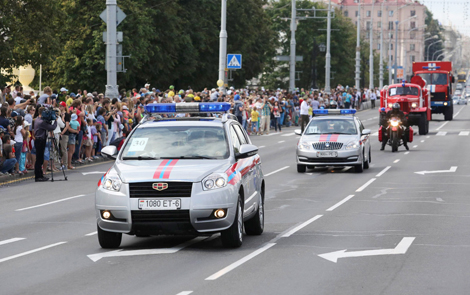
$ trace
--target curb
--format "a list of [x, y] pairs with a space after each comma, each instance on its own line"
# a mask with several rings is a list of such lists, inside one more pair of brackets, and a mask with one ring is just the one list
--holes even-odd
[[[28, 170], [28, 173], [26, 174], [21, 175], [17, 174], [5, 176], [0, 176], [0, 187], [5, 185], [22, 181], [30, 180], [34, 179], [34, 170]], [[107, 157], [105, 158], [94, 159], [93, 162], [89, 162], [82, 164], [78, 163], [74, 164], [77, 169], [83, 168], [94, 165], [98, 163], [102, 163], [114, 161], [114, 159], [111, 159]], [[62, 171], [58, 172], [55, 172], [54, 175], [62, 175], [63, 177]], [[50, 174], [49, 170], [45, 175], [50, 175]], [[66, 170], [66, 175], [69, 171], [71, 170]]]

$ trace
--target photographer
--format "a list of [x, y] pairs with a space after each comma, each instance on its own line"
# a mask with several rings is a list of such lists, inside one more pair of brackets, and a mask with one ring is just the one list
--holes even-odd
[[57, 126], [57, 121], [49, 122], [45, 121], [42, 117], [43, 113], [46, 109], [43, 107], [39, 107], [39, 116], [35, 120], [34, 125], [35, 143], [36, 151], [35, 174], [35, 182], [42, 182], [47, 181], [50, 179], [44, 176], [42, 168], [44, 161], [44, 157], [46, 146], [47, 139], [48, 135], [48, 132], [55, 130]]

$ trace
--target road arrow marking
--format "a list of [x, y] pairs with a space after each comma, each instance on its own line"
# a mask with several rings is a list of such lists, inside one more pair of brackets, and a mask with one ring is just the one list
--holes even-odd
[[423, 175], [427, 174], [442, 173], [447, 173], [456, 172], [457, 168], [457, 166], [452, 166], [449, 170], [445, 170], [429, 171], [424, 171], [414, 172], [417, 174]]
[[208, 236], [200, 236], [171, 248], [153, 249], [132, 250], [124, 251], [121, 249], [112, 251], [86, 255], [94, 262], [106, 257], [117, 257], [132, 256], [147, 255], [168, 254], [172, 254], [177, 252], [191, 245], [202, 241], [210, 238], [212, 236], [206, 237]]
[[94, 172], [87, 172], [81, 173], [84, 175], [99, 174], [104, 174], [107, 172], [92, 171]]
[[370, 250], [350, 252], [346, 252], [348, 249], [317, 255], [325, 259], [337, 263], [338, 258], [358, 257], [373, 256], [384, 255], [388, 255], [405, 254], [411, 245], [415, 238], [416, 237], [404, 237], [397, 246], [393, 249]]

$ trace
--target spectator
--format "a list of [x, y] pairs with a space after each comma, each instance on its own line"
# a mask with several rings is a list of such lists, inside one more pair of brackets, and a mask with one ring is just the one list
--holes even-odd
[[25, 136], [24, 124], [24, 120], [22, 116], [18, 116], [16, 117], [15, 126], [13, 132], [15, 135], [14, 139], [15, 139], [14, 149], [15, 157], [17, 162], [15, 166], [15, 173], [22, 174], [24, 174], [19, 169], [20, 158], [21, 156], [23, 144], [23, 139]]
[[34, 123], [35, 144], [36, 150], [35, 176], [35, 182], [42, 182], [47, 181], [50, 179], [44, 176], [42, 168], [44, 161], [45, 157], [46, 147], [47, 133], [54, 130], [57, 126], [57, 121], [55, 121], [51, 124], [47, 122], [42, 119], [42, 114], [45, 109], [43, 106], [39, 110], [39, 115], [36, 119]]
[[80, 133], [79, 134], [80, 125], [78, 121], [77, 122], [78, 117], [75, 113], [71, 115], [71, 120], [69, 124], [70, 129], [69, 130], [68, 151], [68, 169], [72, 170], [76, 168], [72, 166], [72, 157], [75, 151], [76, 145], [76, 140]]
[[267, 136], [269, 134], [270, 122], [270, 118], [272, 110], [272, 106], [266, 97], [265, 97], [261, 106], [260, 105], [261, 113], [260, 133], [262, 135], [264, 132]]
[[52, 94], [52, 89], [48, 86], [46, 86], [43, 91], [43, 94], [39, 97], [38, 102], [38, 104], [43, 105], [52, 105], [52, 101], [50, 97]]
[[2, 154], [0, 160], [0, 172], [4, 174], [8, 174], [13, 173], [13, 170], [17, 162], [17, 161], [14, 155], [13, 148], [11, 145], [10, 135], [6, 134], [3, 137], [2, 142], [3, 148], [1, 152]]

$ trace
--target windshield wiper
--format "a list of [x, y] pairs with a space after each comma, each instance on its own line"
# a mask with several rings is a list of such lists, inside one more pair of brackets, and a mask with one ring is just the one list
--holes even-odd
[[327, 133], [320, 133], [323, 134], [345, 134], [350, 135], [353, 133], [349, 133], [335, 132], [331, 132]]
[[160, 158], [144, 156], [145, 157], [139, 156], [137, 157], [123, 157], [122, 160], [156, 160], [160, 159]]
[[217, 159], [213, 157], [201, 156], [181, 156], [179, 157], [162, 157], [159, 159]]

